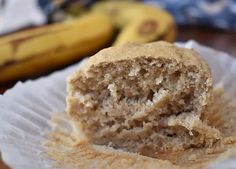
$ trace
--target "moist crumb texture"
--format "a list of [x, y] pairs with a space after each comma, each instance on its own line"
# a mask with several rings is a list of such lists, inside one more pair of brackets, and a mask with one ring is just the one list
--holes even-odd
[[131, 152], [135, 152], [144, 155], [157, 158], [163, 154], [186, 150], [191, 148], [210, 147], [221, 139], [221, 132], [213, 125], [209, 125], [210, 121], [203, 121], [204, 113], [210, 104], [212, 93], [212, 83], [211, 74], [208, 66], [194, 50], [178, 48], [168, 43], [162, 42], [156, 42], [144, 45], [134, 44], [128, 44], [121, 47], [109, 48], [101, 51], [97, 54], [88, 59], [81, 69], [69, 77], [68, 83], [67, 111], [74, 124], [75, 128], [80, 136], [83, 135], [83, 139], [91, 143], [98, 145], [108, 145], [113, 148]]
[[[236, 101], [224, 93], [222, 89], [215, 89], [212, 94], [212, 98], [209, 105], [202, 118], [202, 121], [207, 124], [216, 128], [221, 134], [221, 139], [215, 142], [211, 146], [193, 147], [180, 151], [163, 152], [158, 155], [157, 158], [151, 158], [133, 153], [128, 153], [121, 150], [115, 150], [108, 146], [99, 146], [91, 144], [87, 142], [78, 142], [78, 136], [66, 127], [61, 126], [60, 120], [57, 120], [57, 129], [48, 134], [48, 140], [44, 144], [46, 151], [45, 155], [54, 161], [53, 166], [61, 168], [86, 169], [90, 168], [99, 169], [143, 169], [151, 169], [155, 168], [162, 169], [198, 169], [209, 168], [206, 166], [212, 165], [217, 162], [236, 156]], [[65, 116], [61, 117], [62, 121], [65, 121]], [[210, 168], [220, 168], [216, 166]]]

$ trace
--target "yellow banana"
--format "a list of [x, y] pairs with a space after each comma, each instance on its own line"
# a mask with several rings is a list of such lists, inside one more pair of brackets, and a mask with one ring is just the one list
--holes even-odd
[[[176, 35], [176, 31], [175, 24], [173, 17], [167, 12], [156, 7], [151, 6], [136, 2], [120, 1], [110, 1], [108, 2], [102, 2], [97, 4], [93, 6], [92, 10], [102, 12], [106, 14], [112, 19], [114, 26], [121, 30], [121, 31], [114, 43], [115, 46], [123, 44], [129, 42], [137, 42], [144, 43], [160, 39], [168, 41], [174, 41]], [[163, 38], [163, 37], [169, 36], [167, 38]]]
[[177, 28], [174, 24], [172, 27], [170, 27], [166, 34], [163, 35], [163, 38], [159, 38], [161, 39], [168, 42], [173, 42], [175, 39], [177, 35]]
[[86, 56], [97, 51], [106, 45], [111, 40], [113, 33], [113, 26], [110, 20], [110, 18], [103, 14], [99, 13], [90, 13], [80, 17], [78, 19], [65, 22], [28, 30], [10, 35], [0, 38], [0, 84], [19, 79], [25, 78], [36, 74], [40, 74], [43, 72], [48, 72], [49, 70], [57, 68], [79, 60], [82, 56]]

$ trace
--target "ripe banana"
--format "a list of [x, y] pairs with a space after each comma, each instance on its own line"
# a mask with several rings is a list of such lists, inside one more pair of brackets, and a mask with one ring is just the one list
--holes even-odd
[[102, 2], [98, 3], [93, 6], [92, 10], [102, 12], [104, 13], [112, 19], [114, 26], [121, 30], [121, 31], [114, 43], [115, 46], [121, 45], [128, 42], [136, 42], [143, 43], [157, 40], [158, 39], [163, 38], [162, 40], [170, 41], [170, 42], [174, 41], [176, 34], [176, 29], [173, 17], [165, 11], [158, 8], [136, 2], [120, 1], [110, 1], [108, 2]]
[[163, 38], [159, 38], [161, 39], [168, 42], [173, 42], [175, 39], [177, 35], [177, 27], [174, 25], [170, 27], [166, 34], [163, 35]]
[[10, 35], [0, 38], [0, 84], [28, 77], [36, 74], [40, 74], [59, 67], [64, 66], [75, 61], [78, 61], [82, 56], [86, 56], [97, 51], [106, 45], [111, 39], [113, 35], [113, 26], [110, 20], [110, 18], [103, 14], [99, 13], [90, 13], [80, 17], [78, 19], [65, 22], [28, 30]]

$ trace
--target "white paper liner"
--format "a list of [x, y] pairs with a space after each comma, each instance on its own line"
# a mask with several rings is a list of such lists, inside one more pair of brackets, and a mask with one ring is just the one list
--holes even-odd
[[[46, 139], [46, 133], [52, 130], [51, 123], [51, 117], [63, 112], [65, 110], [66, 86], [66, 77], [78, 68], [79, 63], [66, 69], [52, 74], [52, 75], [32, 81], [28, 81], [24, 83], [19, 82], [11, 89], [7, 91], [4, 95], [0, 95], [0, 149], [2, 153], [3, 161], [13, 169], [45, 169], [49, 168], [57, 169], [52, 166], [52, 161], [44, 156], [44, 149], [41, 143]], [[193, 48], [200, 53], [209, 64], [211, 68], [215, 85], [219, 85], [224, 86], [226, 92], [236, 98], [236, 87], [234, 86], [236, 79], [236, 59], [223, 52], [220, 52], [201, 45], [193, 41], [189, 41], [186, 43], [177, 43], [178, 46], [189, 48]], [[228, 168], [236, 166], [236, 158], [232, 157], [225, 162], [224, 161], [218, 164], [209, 168]]]

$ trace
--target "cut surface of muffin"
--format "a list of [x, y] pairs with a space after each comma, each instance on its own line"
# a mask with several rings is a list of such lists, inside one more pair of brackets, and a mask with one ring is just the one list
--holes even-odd
[[114, 148], [120, 148], [124, 150], [154, 157], [160, 152], [183, 150], [192, 147], [199, 147], [209, 145], [219, 139], [220, 135], [219, 131], [214, 128], [207, 125], [201, 121], [201, 115], [206, 109], [211, 96], [212, 88], [212, 80], [209, 68], [205, 61], [193, 50], [180, 48], [165, 42], [156, 42], [143, 45], [139, 44], [129, 44], [119, 47], [112, 47], [101, 51], [87, 60], [80, 70], [69, 77], [68, 84], [67, 111], [81, 137], [92, 143], [100, 145], [108, 145]]

